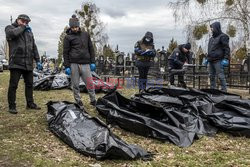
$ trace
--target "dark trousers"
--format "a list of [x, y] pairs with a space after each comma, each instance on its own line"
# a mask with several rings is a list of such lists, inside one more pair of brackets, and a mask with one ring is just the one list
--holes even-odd
[[179, 86], [184, 87], [185, 89], [186, 85], [186, 84], [184, 80], [184, 72], [180, 71], [180, 72], [173, 71], [175, 70], [173, 69], [169, 71], [169, 80], [171, 85], [174, 85], [175, 77], [173, 76], [178, 75], [178, 80]]
[[16, 108], [16, 91], [18, 87], [18, 85], [21, 75], [23, 76], [25, 84], [25, 95], [27, 104], [33, 103], [33, 71], [29, 71], [17, 69], [11, 69], [10, 72], [9, 88], [8, 91], [8, 98], [9, 108], [13, 109]]
[[139, 76], [139, 83], [138, 81], [139, 90], [143, 90], [146, 89], [147, 82], [147, 78], [148, 72], [150, 68], [150, 66], [138, 66]]

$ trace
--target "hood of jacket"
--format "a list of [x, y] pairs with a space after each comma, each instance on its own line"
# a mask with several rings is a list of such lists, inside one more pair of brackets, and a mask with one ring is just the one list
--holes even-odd
[[209, 26], [212, 28], [213, 28], [213, 32], [211, 33], [213, 33], [213, 37], [216, 37], [222, 33], [221, 26], [220, 22], [215, 22]]
[[[143, 38], [142, 39], [143, 43], [149, 44], [153, 44], [153, 33], [151, 32], [146, 32]], [[150, 38], [152, 40], [148, 43], [147, 41], [145, 41], [146, 38]]]

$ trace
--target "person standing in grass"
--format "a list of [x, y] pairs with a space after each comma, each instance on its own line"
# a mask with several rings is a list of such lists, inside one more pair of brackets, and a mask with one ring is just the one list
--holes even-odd
[[6, 37], [9, 47], [9, 55], [10, 59], [9, 63], [10, 77], [9, 83], [8, 96], [9, 112], [13, 114], [17, 114], [18, 112], [16, 109], [16, 92], [21, 75], [23, 76], [25, 84], [25, 93], [27, 105], [27, 109], [31, 109], [40, 110], [41, 108], [37, 106], [34, 102], [33, 95], [33, 61], [34, 59], [39, 70], [43, 67], [40, 62], [40, 59], [37, 48], [32, 31], [29, 25], [30, 20], [29, 16], [25, 15], [26, 14], [21, 14], [12, 25], [8, 25], [5, 29]]
[[80, 77], [86, 85], [90, 98], [90, 104], [94, 106], [96, 105], [95, 90], [91, 73], [91, 71], [95, 71], [96, 66], [95, 65], [95, 54], [93, 45], [91, 41], [90, 36], [87, 32], [81, 30], [79, 21], [75, 14], [74, 16], [73, 14], [72, 18], [70, 18], [69, 23], [70, 28], [66, 31], [67, 34], [64, 39], [63, 54], [65, 70], [66, 74], [71, 75], [71, 81], [75, 100], [80, 107], [84, 107], [80, 96], [80, 91], [79, 87]]

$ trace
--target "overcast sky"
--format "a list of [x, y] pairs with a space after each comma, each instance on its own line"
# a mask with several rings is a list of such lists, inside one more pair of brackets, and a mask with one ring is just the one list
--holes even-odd
[[[114, 49], [117, 44], [119, 45], [119, 50], [127, 53], [133, 51], [133, 48], [136, 41], [142, 38], [146, 31], [151, 31], [154, 35], [156, 48], [161, 48], [161, 46], [167, 46], [171, 38], [173, 37], [178, 40], [179, 43], [186, 42], [184, 33], [181, 25], [175, 24], [172, 12], [169, 8], [168, 5], [169, 0], [100, 0], [94, 0], [95, 4], [100, 8], [100, 14], [101, 20], [106, 24], [106, 31], [109, 37], [109, 42]], [[35, 1], [27, 0], [0, 0], [0, 16], [1, 14], [0, 23], [0, 39], [1, 41], [5, 39], [4, 27], [10, 23], [10, 16], [12, 15], [14, 21], [18, 15], [23, 13], [29, 15], [32, 20], [30, 24], [32, 28], [38, 48], [40, 53], [46, 52], [53, 57], [57, 56], [57, 47], [59, 35], [67, 24], [69, 19], [76, 9], [80, 9], [81, 4], [85, 1], [81, 0], [33, 0]]]

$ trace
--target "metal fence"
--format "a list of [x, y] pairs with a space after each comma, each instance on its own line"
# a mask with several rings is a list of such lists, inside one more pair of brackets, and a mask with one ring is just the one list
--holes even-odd
[[[105, 60], [103, 56], [99, 56], [97, 60], [96, 59], [97, 65], [97, 73], [106, 81], [110, 80], [110, 78], [117, 78], [118, 82], [125, 84], [125, 78], [135, 78], [136, 81], [139, 75], [137, 68], [135, 65], [135, 59], [130, 57], [126, 57], [122, 54], [117, 55], [115, 60], [111, 59], [107, 59]], [[247, 89], [250, 91], [249, 81], [250, 77], [248, 64], [247, 62], [243, 64], [230, 64], [230, 66], [225, 69], [225, 73], [228, 87], [235, 88]], [[207, 66], [199, 65], [188, 66], [185, 75], [185, 80], [188, 85], [194, 88], [209, 88], [210, 84], [209, 83], [209, 78]], [[161, 79], [164, 81], [160, 84], [167, 85], [168, 83], [168, 78], [169, 72], [168, 74], [167, 59], [167, 55], [165, 51], [163, 54], [160, 54], [153, 59], [152, 65], [149, 71], [149, 78], [158, 80]], [[219, 86], [219, 80], [217, 84]]]

